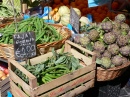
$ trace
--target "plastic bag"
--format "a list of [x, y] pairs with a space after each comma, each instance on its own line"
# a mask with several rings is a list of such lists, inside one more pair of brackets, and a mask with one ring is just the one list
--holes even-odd
[[94, 7], [103, 5], [111, 2], [111, 0], [88, 0], [88, 6], [90, 7]]

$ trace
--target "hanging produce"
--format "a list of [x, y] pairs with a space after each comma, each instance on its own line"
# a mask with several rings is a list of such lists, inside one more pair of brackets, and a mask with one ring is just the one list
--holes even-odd
[[[14, 15], [13, 8], [10, 6], [8, 6], [4, 4], [0, 4], [0, 18], [4, 18], [13, 17]], [[16, 11], [15, 9], [16, 15], [18, 15]]]

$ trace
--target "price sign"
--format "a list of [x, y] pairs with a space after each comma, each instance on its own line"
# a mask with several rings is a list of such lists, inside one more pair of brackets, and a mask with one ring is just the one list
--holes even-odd
[[25, 33], [18, 33], [14, 35], [13, 34], [14, 46], [14, 51], [15, 59], [18, 60], [24, 60], [28, 58], [32, 58], [32, 57], [36, 56], [36, 46], [35, 37], [35, 33], [33, 32], [27, 32]]
[[72, 7], [70, 9], [70, 23], [72, 26], [74, 31], [79, 34], [79, 17], [77, 13], [76, 13]]

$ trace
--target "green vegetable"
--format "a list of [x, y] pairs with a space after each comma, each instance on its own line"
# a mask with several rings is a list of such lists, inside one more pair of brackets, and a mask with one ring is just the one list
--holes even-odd
[[[65, 74], [69, 73], [78, 69], [82, 67], [79, 64], [79, 60], [72, 55], [73, 54], [67, 53], [63, 53], [63, 51], [62, 51], [59, 53], [58, 53], [53, 49], [52, 48], [53, 55], [54, 56], [50, 57], [45, 61], [35, 65], [31, 65], [30, 60], [27, 60], [27, 64], [22, 66], [25, 68], [30, 72], [37, 77], [38, 85], [44, 84], [50, 82], [52, 80], [64, 75]], [[21, 71], [20, 72], [17, 68], [14, 72], [23, 80], [27, 83], [29, 83], [29, 81], [25, 74], [24, 75]]]
[[31, 32], [31, 31], [35, 32], [36, 38], [36, 43], [39, 44], [51, 42], [57, 41], [62, 39], [62, 37], [53, 26], [46, 24], [43, 19], [36, 17], [32, 17], [26, 20], [21, 21], [17, 23], [18, 28], [18, 32], [15, 28], [15, 24], [13, 23], [9, 25], [4, 28], [0, 29], [0, 31], [3, 35], [1, 39], [0, 38], [0, 43], [13, 44], [13, 41], [9, 41], [12, 40], [12, 35], [16, 33], [18, 33]]

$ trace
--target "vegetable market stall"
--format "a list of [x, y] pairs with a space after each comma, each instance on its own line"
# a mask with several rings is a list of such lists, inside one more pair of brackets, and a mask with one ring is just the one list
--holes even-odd
[[[61, 51], [51, 53], [51, 52], [35, 58], [29, 60], [31, 61], [28, 64], [30, 64], [30, 69], [31, 71], [31, 67], [36, 66], [39, 64], [42, 70], [37, 70], [40, 72], [35, 72], [35, 73], [32, 71], [29, 72], [25, 64], [26, 64], [25, 62], [19, 63], [14, 60], [10, 59], [9, 60], [9, 69], [10, 77], [11, 91], [14, 96], [15, 97], [27, 97], [27, 94], [32, 97], [36, 97], [36, 96], [40, 97], [45, 96], [53, 97], [55, 96], [68, 97], [66, 96], [71, 97], [81, 93], [81, 92], [85, 91], [90, 88], [94, 86], [95, 76], [95, 66], [96, 68], [95, 61], [95, 54], [69, 41], [66, 41], [65, 44], [65, 49], [62, 48]], [[51, 67], [45, 71], [42, 72], [42, 78], [40, 78], [40, 74], [38, 79], [38, 74], [43, 70], [42, 68], [48, 68], [43, 66], [48, 60], [48, 56], [50, 60], [52, 57], [53, 59], [49, 61], [53, 61], [53, 63], [48, 63], [48, 65], [56, 65], [55, 67]], [[50, 76], [56, 74], [57, 71], [60, 70], [69, 70], [66, 68], [65, 67], [68, 65], [71, 71], [69, 71], [67, 75], [65, 72], [62, 76], [57, 77], [55, 76]], [[92, 58], [87, 57], [83, 55], [80, 52], [73, 48], [73, 46], [79, 49], [80, 50], [82, 50], [92, 57]], [[65, 55], [67, 58], [67, 54], [69, 54], [69, 53], [73, 54], [68, 56], [69, 59], [67, 59], [65, 59]], [[53, 72], [56, 68], [59, 68], [54, 73], [50, 75], [51, 71]], [[80, 59], [81, 64], [78, 66], [77, 62]], [[43, 82], [37, 84], [37, 81], [40, 81], [42, 79]], [[60, 53], [64, 51], [66, 53]], [[56, 56], [59, 59], [55, 59]], [[38, 67], [34, 67], [35, 70]], [[44, 63], [40, 63], [44, 61], [43, 60], [45, 61]], [[20, 78], [21, 74], [23, 75], [22, 78], [21, 76]], [[18, 69], [16, 74], [16, 69]], [[47, 66], [47, 64], [47, 62], [46, 64], [45, 66]], [[62, 65], [62, 69], [61, 67], [60, 65]], [[50, 56], [54, 55], [53, 56], [53, 57]], [[60, 52], [59, 54], [57, 53]], [[71, 60], [73, 61], [68, 61]], [[28, 82], [30, 83], [25, 83]], [[39, 84], [40, 86], [37, 85]]]
[[[105, 29], [104, 26], [107, 25], [108, 20], [111, 27], [111, 20], [114, 20], [117, 13], [113, 12], [110, 12], [106, 5], [90, 8], [87, 7], [89, 6], [84, 6], [89, 4], [85, 1], [80, 0], [76, 0], [73, 2], [69, 2], [69, 0], [59, 0], [54, 0], [52, 7], [54, 9], [49, 13], [49, 17], [44, 17], [43, 19], [47, 19], [49, 18], [53, 19], [55, 23], [59, 23], [58, 25], [56, 24], [48, 24], [51, 25], [55, 26], [53, 27], [48, 27], [50, 28], [54, 31], [58, 30], [61, 36], [66, 37], [62, 40], [61, 41], [58, 37], [59, 40], [53, 41], [54, 42], [51, 41], [52, 37], [42, 37], [46, 35], [44, 35], [42, 35], [45, 29], [41, 29], [41, 31], [38, 29], [43, 27], [42, 24], [42, 19], [40, 19], [35, 17], [34, 21], [30, 19], [32, 19], [32, 17], [26, 21], [30, 20], [32, 22], [28, 22], [27, 24], [24, 22], [25, 20], [18, 22], [18, 28], [19, 28], [18, 32], [22, 32], [33, 31], [37, 34], [36, 37], [36, 42], [38, 43], [37, 48], [39, 49], [39, 53], [42, 54], [44, 54], [51, 50], [54, 46], [57, 49], [61, 47], [64, 43], [71, 35], [70, 33], [71, 33], [66, 27], [70, 20], [70, 7], [71, 5], [80, 18], [81, 25], [79, 26], [84, 28], [82, 29], [81, 27], [81, 33], [82, 33], [86, 32], [85, 30], [88, 29], [86, 25], [87, 24], [91, 24], [89, 23], [92, 22], [83, 15], [90, 14], [92, 15], [94, 20], [96, 23], [91, 26], [89, 30], [87, 30], [87, 34], [89, 35], [88, 33], [90, 30], [90, 34], [92, 29], [101, 30], [99, 27], [98, 29], [99, 25], [104, 30], [106, 31], [111, 29]], [[127, 60], [126, 64], [123, 63], [123, 65], [119, 66], [118, 62], [110, 62], [111, 60], [108, 61], [109, 58], [104, 58], [101, 59], [105, 60], [107, 61], [98, 60], [95, 62], [100, 63], [96, 65], [100, 67], [97, 68], [97, 80], [100, 81], [105, 81], [112, 80], [118, 77], [127, 69], [129, 65], [129, 61]], [[8, 33], [10, 33], [10, 31], [7, 29], [12, 27], [13, 30], [11, 32], [16, 32], [9, 35], [9, 38], [5, 35], [3, 40], [0, 42], [5, 44], [1, 44], [1, 48], [2, 52], [1, 53], [2, 57], [6, 58], [12, 58], [14, 59], [13, 53], [12, 39], [10, 36], [11, 36], [17, 32], [13, 23], [12, 24], [0, 30], [7, 34]], [[12, 80], [11, 79], [12, 88], [16, 88], [15, 89], [20, 92], [16, 93], [14, 93], [15, 91], [12, 90], [13, 92], [15, 95], [19, 95], [18, 93], [20, 93], [24, 95], [26, 97], [26, 93], [25, 93], [18, 88], [17, 85], [16, 86]], [[106, 41], [112, 42], [107, 39], [108, 38], [104, 39], [99, 39], [99, 41], [103, 42], [105, 39], [105, 43], [104, 47], [98, 43], [102, 48], [107, 48], [107, 47], [109, 43], [106, 43]], [[70, 95], [74, 95], [76, 91], [78, 94], [79, 92], [79, 90], [84, 87], [82, 87], [82, 86], [71, 91], [74, 91], [70, 93]], [[111, 57], [115, 59], [118, 58], [124, 54], [124, 49], [120, 49], [120, 53], [121, 53], [117, 58]], [[109, 66], [108, 67], [108, 63], [106, 67], [106, 62], [111, 63], [116, 63], [116, 65], [113, 69], [113, 65]], [[89, 44], [87, 49], [91, 50], [93, 45], [93, 44]], [[101, 25], [100, 24], [100, 23], [105, 17], [109, 17], [107, 21], [106, 20], [101, 23]], [[86, 44], [80, 42], [84, 48], [86, 48]], [[53, 91], [52, 95], [59, 95], [61, 94], [55, 93], [54, 94], [55, 91], [55, 89], [53, 93]], [[121, 29], [127, 29], [128, 25], [127, 27], [122, 26]], [[92, 37], [89, 42], [91, 43], [92, 43], [93, 39], [93, 37]], [[80, 40], [76, 38], [75, 39], [76, 42]], [[23, 86], [22, 85], [22, 89], [20, 85], [18, 86], [23, 90]], [[89, 36], [97, 36], [99, 35], [93, 35], [93, 34]], [[127, 30], [125, 33], [123, 31], [123, 35], [126, 34]], [[88, 42], [87, 40], [89, 40], [85, 38], [86, 40], [85, 42], [87, 43]], [[65, 92], [64, 96], [69, 94], [66, 93]], [[45, 39], [44, 43], [43, 41], [41, 43], [41, 40], [44, 40]], [[51, 92], [50, 92], [46, 95], [50, 95]], [[103, 33], [99, 33], [103, 35], [104, 35], [104, 31]], [[98, 46], [96, 46], [96, 48], [101, 48]], [[29, 93], [31, 94], [30, 91], [26, 91]], [[118, 45], [120, 45], [119, 41], [118, 43], [117, 41]], [[23, 24], [25, 25], [21, 26], [23, 22]], [[86, 90], [85, 89], [81, 90], [82, 91]], [[85, 25], [86, 27], [85, 29], [84, 29]], [[62, 32], [64, 33], [60, 33], [60, 31]], [[38, 32], [42, 32], [42, 34], [40, 33]], [[104, 55], [106, 56], [106, 54], [102, 54]], [[112, 24], [114, 25], [113, 21]], [[30, 87], [29, 85], [26, 86]], [[121, 20], [124, 21], [124, 19]], [[37, 21], [39, 21], [39, 22], [35, 22]], [[127, 21], [126, 21], [127, 23], [129, 22]], [[22, 28], [26, 27], [25, 28], [25, 29]], [[49, 35], [47, 35], [47, 36], [51, 36]], [[104, 73], [102, 72], [103, 70], [104, 72]], [[26, 87], [24, 87], [24, 88], [28, 88]], [[80, 3], [83, 2], [85, 3]], [[120, 18], [115, 18], [118, 19]], [[104, 25], [102, 25], [103, 24], [104, 22]], [[105, 77], [104, 75], [105, 73]], [[113, 75], [114, 73], [114, 77]]]

